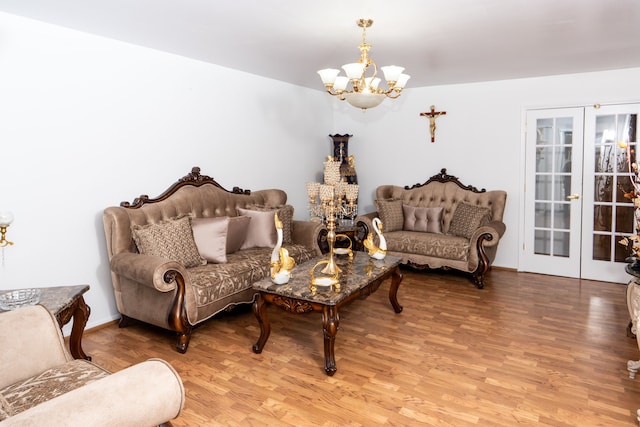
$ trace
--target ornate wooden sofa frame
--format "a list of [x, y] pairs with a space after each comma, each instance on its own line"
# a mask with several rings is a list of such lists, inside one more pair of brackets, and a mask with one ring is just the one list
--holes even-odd
[[[383, 231], [388, 247], [387, 253], [403, 257], [403, 263], [417, 269], [454, 269], [470, 274], [475, 285], [480, 289], [484, 287], [484, 279], [494, 261], [498, 244], [506, 229], [506, 225], [502, 222], [507, 193], [500, 190], [490, 191], [463, 184], [454, 176], [447, 174], [444, 167], [440, 172], [428, 179], [425, 183], [402, 187], [384, 184], [376, 189], [376, 202], [392, 200], [401, 202], [403, 211], [408, 206], [420, 208], [442, 208], [439, 233], [420, 231], [407, 231], [406, 224], [392, 232], [383, 224]], [[461, 203], [489, 213], [486, 220], [480, 223], [464, 237], [452, 232], [452, 223], [457, 208]], [[372, 219], [380, 216], [378, 211], [358, 216], [357, 225], [365, 229], [367, 235], [372, 228]]]
[[[255, 294], [252, 283], [268, 275], [271, 247], [246, 248], [227, 255], [227, 263], [209, 263], [188, 268], [179, 262], [166, 258], [139, 253], [134, 239], [132, 227], [162, 223], [172, 218], [188, 215], [192, 218], [236, 217], [239, 208], [250, 208], [255, 205], [270, 206], [284, 206], [287, 200], [286, 192], [278, 189], [252, 191], [234, 187], [232, 191], [227, 190], [211, 177], [200, 174], [200, 168], [194, 167], [190, 173], [177, 181], [155, 199], [143, 194], [131, 203], [125, 202], [105, 209], [103, 217], [108, 255], [117, 307], [121, 314], [120, 327], [126, 326], [134, 319], [174, 331], [178, 334], [176, 348], [180, 353], [186, 352], [194, 326], [222, 311], [229, 311], [238, 305], [252, 303]], [[291, 220], [291, 243], [286, 247], [297, 263], [322, 254], [319, 243], [323, 225], [314, 222]]]

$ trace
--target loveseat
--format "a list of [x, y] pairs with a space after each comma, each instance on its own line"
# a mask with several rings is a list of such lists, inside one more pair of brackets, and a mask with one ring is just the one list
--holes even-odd
[[490, 191], [463, 184], [454, 176], [448, 175], [443, 168], [440, 173], [433, 176], [424, 183], [410, 186], [381, 185], [376, 190], [376, 205], [377, 211], [358, 216], [356, 220], [359, 227], [364, 228], [365, 236], [373, 230], [372, 219], [379, 216], [383, 225], [382, 233], [387, 242], [387, 254], [402, 256], [403, 264], [419, 269], [454, 269], [470, 274], [477, 288], [483, 288], [485, 276], [495, 258], [498, 244], [506, 229], [506, 225], [502, 222], [507, 193], [500, 190]]
[[74, 360], [66, 349], [64, 340], [56, 320], [44, 306], [38, 305], [0, 313], [0, 425], [4, 427], [15, 426], [129, 426], [133, 427], [156, 426], [178, 417], [184, 405], [184, 388], [180, 377], [168, 363], [158, 359], [150, 359], [112, 374], [96, 364], [83, 359]]
[[117, 308], [121, 314], [120, 327], [126, 326], [134, 319], [177, 332], [178, 336], [176, 347], [180, 353], [186, 352], [193, 327], [219, 313], [253, 301], [255, 293], [252, 284], [268, 275], [271, 252], [276, 243], [275, 212], [283, 224], [283, 245], [298, 264], [322, 254], [319, 244], [324, 229], [321, 223], [293, 220], [293, 206], [286, 205], [287, 194], [278, 188], [251, 192], [234, 186], [232, 191], [226, 190], [211, 177], [200, 174], [200, 168], [194, 167], [191, 172], [172, 185], [156, 199], [142, 195], [132, 203], [123, 202], [118, 206], [106, 208], [103, 217], [107, 248]]

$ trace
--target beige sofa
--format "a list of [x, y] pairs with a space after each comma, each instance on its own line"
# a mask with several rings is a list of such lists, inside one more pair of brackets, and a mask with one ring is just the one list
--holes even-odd
[[402, 187], [384, 184], [376, 189], [376, 201], [377, 211], [359, 216], [356, 220], [366, 235], [373, 230], [372, 219], [379, 216], [383, 224], [383, 234], [387, 243], [387, 253], [403, 257], [403, 263], [418, 269], [453, 269], [472, 274], [473, 281], [478, 288], [483, 288], [485, 276], [495, 258], [498, 244], [506, 229], [506, 225], [502, 222], [506, 201], [506, 192], [498, 190], [494, 191], [479, 190], [472, 186], [463, 185], [457, 178], [446, 173], [446, 169], [442, 169], [440, 173], [433, 176], [423, 184]]
[[139, 197], [131, 204], [123, 201], [120, 206], [105, 208], [103, 216], [107, 247], [117, 308], [121, 314], [120, 326], [125, 326], [135, 319], [177, 332], [178, 336], [176, 347], [182, 354], [187, 350], [193, 326], [239, 304], [252, 303], [254, 296], [252, 284], [268, 275], [271, 252], [276, 240], [274, 212], [278, 212], [283, 223], [284, 245], [298, 264], [321, 254], [319, 242], [324, 226], [314, 222], [293, 220], [293, 207], [286, 205], [287, 197], [286, 192], [276, 189], [252, 191], [235, 188], [231, 191], [226, 190], [211, 177], [200, 174], [200, 168], [194, 167], [191, 173], [180, 179], [157, 198]]
[[159, 425], [177, 417], [184, 406], [184, 389], [180, 377], [169, 364], [159, 359], [150, 359], [113, 374], [86, 360], [74, 360], [67, 350], [57, 322], [48, 310], [42, 306], [37, 305], [0, 313], [0, 426], [124, 426], [138, 427]]

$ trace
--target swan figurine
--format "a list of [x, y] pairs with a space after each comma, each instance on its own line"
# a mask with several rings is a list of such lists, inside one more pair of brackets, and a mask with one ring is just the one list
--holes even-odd
[[375, 246], [373, 233], [369, 233], [367, 237], [363, 243], [368, 252], [370, 257], [379, 260], [384, 259], [386, 255], [387, 247], [386, 240], [382, 234], [383, 222], [378, 218], [374, 218], [372, 221], [374, 230], [379, 238], [379, 246]]
[[271, 255], [270, 270], [271, 279], [276, 284], [284, 284], [288, 282], [292, 276], [291, 271], [295, 265], [295, 260], [289, 256], [288, 250], [282, 246], [283, 236], [283, 225], [281, 220], [279, 220], [277, 213], [274, 216], [274, 220], [277, 233], [277, 241]]

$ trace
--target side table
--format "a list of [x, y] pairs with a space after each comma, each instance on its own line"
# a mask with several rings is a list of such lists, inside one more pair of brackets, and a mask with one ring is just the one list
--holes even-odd
[[90, 308], [85, 302], [83, 296], [89, 289], [90, 285], [75, 285], [71, 286], [48, 287], [38, 288], [41, 291], [39, 304], [47, 308], [56, 318], [61, 329], [73, 318], [72, 330], [69, 340], [70, 353], [76, 359], [82, 359], [91, 360], [91, 357], [85, 354], [82, 348], [81, 342], [83, 333], [90, 314]]
[[[357, 225], [337, 225], [335, 232], [336, 235], [344, 235], [348, 237], [351, 242], [351, 249], [354, 251], [364, 251], [364, 245], [363, 243], [367, 236], [365, 234], [365, 229]], [[325, 229], [319, 244], [322, 252], [327, 254], [329, 251], [329, 245], [326, 236], [327, 232]], [[336, 240], [336, 247], [340, 247], [347, 246], [341, 240]]]

